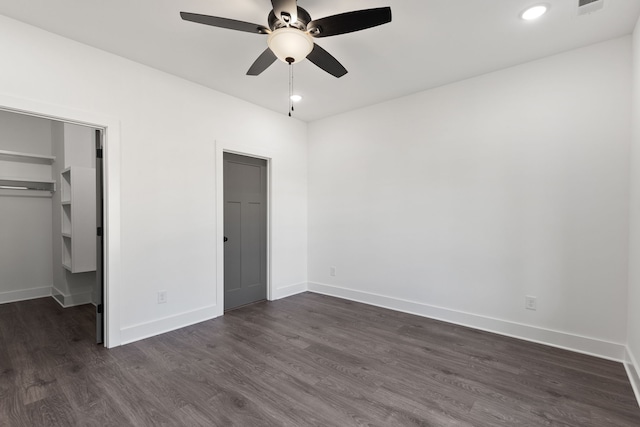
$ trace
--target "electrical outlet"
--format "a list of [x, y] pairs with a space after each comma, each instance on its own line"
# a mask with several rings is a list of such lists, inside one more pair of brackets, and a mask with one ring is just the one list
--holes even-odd
[[533, 311], [537, 310], [537, 297], [533, 296], [525, 296], [525, 308], [528, 310], [533, 310]]
[[336, 268], [335, 266], [331, 266], [330, 269], [330, 276], [335, 277], [336, 275]]
[[167, 302], [167, 291], [158, 291], [157, 296], [157, 302], [158, 304], [162, 304]]

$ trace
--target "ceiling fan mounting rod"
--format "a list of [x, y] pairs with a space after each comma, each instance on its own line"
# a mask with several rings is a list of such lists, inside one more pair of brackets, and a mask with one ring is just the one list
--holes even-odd
[[280, 28], [296, 28], [302, 31], [307, 31], [307, 26], [311, 21], [311, 17], [309, 13], [304, 9], [300, 7], [297, 7], [297, 18], [294, 22], [291, 18], [289, 14], [287, 14], [287, 20], [278, 17], [273, 10], [269, 13], [268, 22], [269, 28], [273, 31]]

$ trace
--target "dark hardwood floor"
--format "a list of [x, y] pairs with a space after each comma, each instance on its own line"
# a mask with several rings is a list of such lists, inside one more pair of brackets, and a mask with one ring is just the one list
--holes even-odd
[[111, 350], [93, 344], [93, 306], [63, 309], [50, 298], [0, 305], [0, 426], [341, 426], [363, 425], [368, 426], [640, 426], [640, 412], [621, 364], [392, 311], [310, 293], [306, 293], [274, 302], [260, 303], [227, 313], [224, 317]]

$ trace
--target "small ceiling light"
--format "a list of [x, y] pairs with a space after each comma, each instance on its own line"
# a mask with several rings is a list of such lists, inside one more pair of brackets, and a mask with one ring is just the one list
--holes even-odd
[[290, 99], [294, 102], [298, 102], [302, 100], [302, 96], [300, 95], [291, 95]]
[[549, 6], [542, 4], [540, 5], [532, 6], [526, 10], [521, 14], [521, 18], [525, 20], [533, 20], [537, 19], [543, 15], [549, 10]]

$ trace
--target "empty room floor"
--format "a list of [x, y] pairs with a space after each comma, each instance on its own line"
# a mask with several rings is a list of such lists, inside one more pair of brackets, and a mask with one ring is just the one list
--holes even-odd
[[260, 303], [233, 311], [220, 318], [110, 350], [93, 344], [93, 306], [62, 309], [50, 298], [0, 305], [0, 426], [215, 426], [412, 426], [640, 426], [640, 412], [622, 364], [393, 311], [306, 292], [280, 301]]

